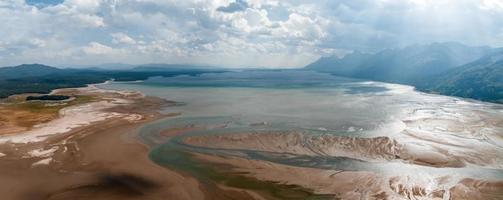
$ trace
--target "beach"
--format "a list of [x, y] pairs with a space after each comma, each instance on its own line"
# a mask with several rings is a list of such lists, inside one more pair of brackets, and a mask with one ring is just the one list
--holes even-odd
[[[67, 102], [59, 108], [57, 116], [29, 127], [23, 127], [16, 121], [9, 121], [11, 134], [3, 134], [0, 139], [0, 191], [5, 199], [307, 199], [493, 199], [502, 199], [503, 182], [482, 177], [469, 177], [447, 176], [450, 170], [456, 173], [469, 174], [470, 166], [498, 166], [499, 160], [472, 159], [479, 155], [452, 155], [438, 149], [438, 153], [417, 150], [404, 141], [428, 140], [427, 135], [419, 138], [408, 135], [406, 139], [381, 136], [367, 138], [327, 135], [311, 135], [293, 131], [251, 131], [270, 126], [267, 122], [247, 124], [253, 130], [227, 131], [232, 124], [228, 119], [204, 119], [193, 121], [183, 121], [184, 117], [176, 119], [181, 113], [175, 108], [178, 103], [132, 91], [102, 89], [92, 85], [84, 88], [54, 90], [52, 94], [63, 94], [86, 99], [73, 103]], [[138, 135], [156, 124], [163, 125], [148, 135]], [[429, 173], [425, 176], [413, 175], [414, 171]], [[489, 176], [493, 171], [474, 170]], [[410, 118], [407, 122], [413, 125], [418, 120]], [[6, 108], [13, 112], [32, 112], [14, 109]], [[36, 110], [45, 113], [46, 109]], [[226, 134], [213, 134], [219, 131]]]
[[[28, 200], [39, 199], [263, 199], [260, 195], [251, 190], [215, 185], [209, 188], [187, 173], [166, 168], [155, 163], [149, 157], [150, 147], [144, 144], [138, 136], [138, 128], [149, 122], [178, 115], [175, 113], [160, 113], [161, 108], [168, 107], [175, 103], [160, 98], [145, 96], [142, 93], [100, 89], [92, 85], [85, 88], [65, 89], [55, 90], [52, 94], [78, 95], [92, 96], [95, 100], [62, 107], [59, 111], [59, 115], [50, 121], [21, 129], [17, 132], [3, 135], [0, 139], [0, 177], [0, 191], [5, 199], [24, 199]], [[164, 135], [169, 136], [176, 135], [177, 130], [165, 130]]]
[[[454, 164], [444, 160], [439, 160], [438, 156], [427, 152], [415, 155], [421, 157], [411, 161], [396, 161], [404, 158], [399, 145], [395, 141], [384, 138], [361, 139], [355, 138], [331, 138], [327, 136], [319, 138], [303, 140], [301, 134], [291, 133], [240, 133], [221, 136], [197, 136], [184, 138], [183, 143], [226, 152], [252, 151], [258, 154], [272, 154], [273, 160], [280, 160], [284, 157], [285, 164], [254, 159], [247, 159], [240, 156], [219, 156], [195, 153], [194, 157], [205, 162], [230, 166], [233, 172], [256, 178], [260, 180], [300, 186], [311, 189], [318, 194], [332, 194], [334, 198], [347, 199], [487, 199], [502, 199], [503, 181], [490, 180], [497, 177], [485, 177], [486, 179], [477, 179], [482, 177], [455, 177], [456, 169], [464, 170], [464, 165]], [[296, 162], [289, 161], [289, 159], [299, 157], [298, 161], [303, 162], [321, 154], [327, 161], [332, 157], [352, 157], [356, 159], [379, 163], [392, 163], [382, 166], [381, 170], [371, 168], [372, 164], [364, 164], [356, 160], [345, 166], [339, 166], [328, 163], [318, 166], [320, 160], [309, 161], [310, 165], [299, 167]], [[427, 175], [421, 172], [425, 170], [431, 170]], [[430, 162], [419, 162], [420, 158]], [[402, 165], [398, 162], [413, 163]], [[338, 163], [344, 163], [340, 159]], [[422, 164], [429, 167], [421, 167]]]
[[65, 89], [55, 92], [60, 93], [74, 93], [99, 96], [100, 101], [67, 107], [61, 110], [60, 117], [44, 124], [36, 126], [25, 132], [3, 136], [0, 143], [0, 168], [1, 172], [0, 177], [0, 191], [3, 199], [136, 199], [140, 197], [144, 199], [164, 199], [168, 198], [183, 199], [202, 199], [203, 193], [194, 179], [163, 168], [151, 162], [148, 158], [148, 148], [137, 140], [134, 130], [144, 123], [163, 117], [156, 110], [169, 103], [157, 98], [143, 96], [137, 93], [121, 93], [100, 90], [91, 86], [87, 88], [71, 89]]

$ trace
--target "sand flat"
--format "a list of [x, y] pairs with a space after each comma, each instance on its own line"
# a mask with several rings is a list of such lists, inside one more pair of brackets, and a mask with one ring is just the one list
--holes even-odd
[[[0, 192], [7, 199], [273, 199], [279, 199], [270, 193], [211, 180], [202, 180], [190, 173], [157, 165], [148, 158], [149, 148], [137, 139], [138, 128], [145, 124], [159, 119], [179, 115], [159, 114], [159, 110], [171, 102], [134, 92], [101, 90], [95, 87], [89, 88], [57, 90], [58, 94], [78, 95], [83, 94], [99, 97], [94, 101], [68, 106], [59, 110], [59, 118], [34, 126], [19, 134], [0, 136], [0, 170], [5, 173], [0, 174]], [[445, 176], [426, 176], [392, 175], [363, 170], [353, 171], [295, 166], [237, 156], [222, 156], [214, 154], [190, 153], [196, 161], [216, 167], [223, 167], [225, 172], [235, 176], [244, 176], [265, 184], [273, 184], [294, 188], [301, 187], [320, 195], [332, 198], [354, 199], [502, 199], [502, 182], [482, 179]], [[185, 144], [204, 148], [236, 149], [307, 156], [321, 156], [346, 157], [372, 162], [407, 163], [411, 165], [464, 168], [466, 163], [474, 164], [441, 152], [427, 154], [421, 149], [414, 149], [394, 138], [384, 136], [361, 138], [327, 135], [309, 136], [293, 132], [238, 133], [184, 137], [187, 132], [203, 132], [207, 129], [224, 130], [228, 125], [203, 125], [189, 124], [159, 131], [161, 137], [170, 139], [180, 137]], [[268, 126], [264, 123], [251, 126]], [[428, 137], [418, 138], [427, 141]]]
[[0, 193], [6, 199], [49, 199], [53, 200], [62, 199], [196, 199], [261, 199], [262, 197], [252, 191], [248, 191], [237, 188], [220, 187], [216, 188], [207, 188], [199, 183], [196, 179], [186, 174], [173, 171], [153, 163], [148, 156], [149, 148], [137, 139], [137, 128], [144, 124], [161, 118], [175, 116], [168, 114], [164, 115], [159, 113], [160, 108], [171, 103], [155, 97], [147, 97], [136, 92], [114, 91], [102, 90], [92, 86], [87, 88], [56, 90], [58, 94], [70, 94], [74, 95], [89, 94], [98, 96], [102, 100], [68, 107], [61, 110], [60, 117], [47, 123], [40, 124], [27, 131], [14, 135], [2, 136], [0, 163]]
[[265, 161], [245, 159], [237, 157], [226, 157], [197, 153], [192, 154], [201, 161], [233, 166], [232, 170], [243, 175], [253, 177], [265, 181], [271, 181], [283, 184], [291, 184], [313, 189], [316, 193], [325, 194], [334, 194], [337, 198], [346, 199], [432, 199], [440, 200], [445, 199], [459, 200], [478, 199], [485, 199], [496, 200], [503, 198], [503, 182], [471, 179], [463, 179], [450, 185], [446, 181], [447, 177], [441, 177], [430, 180], [399, 176], [391, 177], [371, 172], [363, 171], [351, 171], [329, 170], [310, 168], [289, 166]]

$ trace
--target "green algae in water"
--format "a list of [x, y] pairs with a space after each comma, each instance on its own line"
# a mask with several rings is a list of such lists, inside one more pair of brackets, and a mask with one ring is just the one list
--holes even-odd
[[298, 186], [281, 184], [269, 181], [263, 181], [253, 178], [245, 176], [239, 173], [235, 173], [231, 172], [231, 166], [219, 164], [208, 163], [197, 161], [193, 157], [189, 152], [174, 148], [167, 145], [162, 145], [155, 148], [150, 152], [150, 158], [155, 162], [160, 165], [191, 174], [203, 184], [212, 187], [216, 182], [231, 187], [245, 189], [267, 193], [268, 194], [275, 198], [282, 199], [310, 199], [315, 200], [320, 199], [336, 199], [334, 195], [315, 194], [312, 190]]

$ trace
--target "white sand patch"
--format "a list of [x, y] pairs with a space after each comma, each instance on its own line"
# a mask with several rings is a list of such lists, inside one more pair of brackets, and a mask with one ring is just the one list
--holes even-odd
[[125, 114], [110, 112], [105, 112], [102, 110], [112, 107], [117, 104], [105, 101], [98, 102], [94, 102], [81, 105], [68, 107], [60, 110], [60, 118], [54, 120], [47, 123], [37, 125], [32, 130], [19, 134], [0, 136], [0, 143], [24, 143], [39, 142], [44, 140], [48, 137], [52, 135], [64, 133], [76, 128], [88, 125], [92, 123], [102, 121], [111, 118], [120, 117], [124, 117]]
[[143, 116], [138, 114], [131, 114], [123, 118], [129, 121], [130, 122], [135, 122], [143, 119]]
[[6, 156], [6, 154], [0, 152], [0, 157], [2, 157]]
[[409, 93], [414, 91], [416, 89], [412, 86], [396, 84], [386, 83], [382, 83], [382, 87], [383, 86], [390, 90], [385, 92], [385, 93], [392, 94], [404, 94]]
[[328, 129], [323, 127], [319, 127], [318, 130], [321, 131], [328, 131]]
[[98, 88], [97, 85], [102, 85], [100, 84], [94, 84], [90, 85], [87, 85], [89, 86], [85, 88], [81, 88], [82, 91], [93, 93], [106, 93], [113, 92], [118, 94], [124, 97], [144, 97], [146, 96], [142, 93], [137, 91], [128, 91], [120, 90], [104, 89]]
[[52, 160], [52, 158], [45, 158], [47, 159], [43, 159], [36, 162], [32, 164], [32, 168], [33, 167], [41, 165], [49, 165]]
[[380, 92], [377, 93], [396, 94], [404, 94], [412, 92], [415, 90], [415, 87], [407, 85], [396, 84], [390, 83], [381, 82], [371, 81], [367, 81], [363, 82], [351, 83], [351, 85], [362, 85], [367, 86], [365, 85], [383, 87], [389, 90], [388, 91]]
[[28, 155], [31, 157], [48, 157], [53, 155], [56, 150], [57, 152], [58, 148], [57, 146], [51, 148], [46, 150], [40, 149], [36, 149], [28, 152]]
[[116, 104], [129, 104], [133, 102], [130, 100], [125, 99], [113, 98], [103, 98], [107, 100], [112, 100], [110, 101]]

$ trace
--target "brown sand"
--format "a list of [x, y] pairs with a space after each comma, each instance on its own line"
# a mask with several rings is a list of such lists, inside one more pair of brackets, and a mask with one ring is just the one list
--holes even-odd
[[[427, 185], [408, 183], [407, 177], [388, 177], [371, 172], [359, 171], [346, 171], [328, 170], [290, 166], [274, 163], [264, 161], [252, 160], [234, 157], [225, 157], [203, 154], [194, 153], [195, 158], [209, 163], [230, 165], [234, 171], [240, 174], [256, 178], [260, 180], [276, 182], [284, 184], [298, 185], [307, 188], [313, 189], [316, 193], [325, 194], [333, 194], [342, 199], [433, 199], [440, 200], [446, 198], [452, 200], [468, 200], [483, 199], [492, 200], [503, 199], [503, 182], [468, 179], [463, 179], [452, 187], [447, 191], [441, 188], [432, 188]], [[435, 183], [440, 184], [444, 183], [448, 177], [441, 177], [434, 180]]]
[[[223, 187], [211, 188], [206, 188], [193, 178], [157, 165], [148, 158], [149, 149], [137, 140], [136, 129], [143, 124], [166, 116], [161, 116], [157, 111], [160, 107], [172, 104], [158, 98], [144, 97], [136, 93], [126, 93], [118, 94], [114, 92], [102, 91], [95, 88], [86, 88], [82, 89], [71, 89], [54, 91], [61, 94], [78, 95], [83, 93], [97, 96], [101, 99], [113, 99], [119, 102], [115, 106], [108, 108], [103, 112], [118, 113], [117, 116], [85, 126], [74, 128], [69, 132], [53, 135], [41, 142], [19, 143], [0, 143], [0, 189], [1, 199], [52, 199], [182, 199], [260, 199], [255, 192]], [[176, 134], [176, 130], [169, 134]], [[134, 120], [129, 119], [134, 115]]]
[[73, 106], [86, 103], [97, 100], [95, 95], [84, 95], [80, 94], [68, 100], [60, 101], [25, 101], [26, 95], [14, 95], [1, 101], [0, 108], [0, 135], [16, 134], [31, 129], [34, 125], [45, 123], [55, 119], [59, 117], [59, 111], [66, 107]]
[[360, 138], [354, 137], [346, 137], [330, 135], [312, 136], [295, 132], [267, 132], [263, 133], [238, 133], [222, 135], [197, 136], [184, 138], [184, 142], [191, 145], [216, 148], [233, 149], [243, 149], [254, 150], [278, 153], [289, 153], [298, 155], [321, 156], [331, 156], [346, 157], [370, 161], [383, 161], [400, 160], [404, 162], [437, 167], [462, 167], [465, 165], [460, 158], [449, 156], [434, 152], [416, 151], [403, 144], [399, 143], [395, 140], [388, 137]]
[[[163, 117], [155, 111], [169, 103], [156, 98], [144, 97], [137, 93], [102, 93], [93, 90], [92, 93], [104, 99], [111, 98], [118, 98], [130, 103], [119, 103], [105, 111], [126, 114], [73, 129], [67, 133], [54, 135], [41, 142], [22, 144], [0, 144], [0, 187], [1, 199], [160, 199], [259, 199], [270, 198], [255, 192], [219, 185], [208, 187], [183, 172], [176, 172], [154, 164], [147, 156], [149, 149], [136, 139], [136, 130], [141, 124]], [[502, 199], [503, 183], [469, 179], [464, 179], [449, 190], [428, 188], [420, 184], [404, 184], [403, 177], [387, 177], [370, 172], [352, 172], [296, 167], [261, 161], [232, 157], [223, 157], [200, 154], [194, 154], [196, 159], [206, 162], [231, 166], [232, 170], [240, 174], [261, 180], [276, 182], [280, 184], [297, 185], [312, 189], [319, 194], [333, 194], [344, 199], [441, 199], [450, 195], [450, 199]], [[305, 139], [293, 134], [267, 135], [236, 135], [229, 138], [196, 137], [185, 140], [192, 144], [229, 148], [237, 147], [273, 151], [282, 151], [299, 154], [312, 155], [339, 155], [381, 160], [404, 159], [403, 146], [390, 138], [367, 139], [359, 140], [352, 138], [312, 138], [307, 140], [321, 148], [305, 149], [298, 145]], [[189, 126], [161, 132], [161, 136], [170, 137], [182, 134], [186, 131], [202, 128], [195, 126]], [[442, 164], [443, 160], [425, 160], [415, 159], [430, 165]], [[73, 95], [82, 93], [82, 90], [61, 90], [56, 92]], [[131, 114], [139, 117], [132, 121], [125, 117]], [[445, 181], [439, 178], [438, 183]]]
[[54, 154], [52, 164], [31, 166], [38, 158], [23, 159], [7, 157], [0, 160], [0, 170], [4, 173], [0, 173], [0, 193], [7, 199], [136, 199], [140, 197], [144, 199], [164, 199], [168, 198], [181, 199], [202, 199], [202, 192], [198, 190], [197, 182], [193, 179], [185, 177], [156, 165], [147, 158], [148, 149], [126, 135], [138, 125], [128, 123], [123, 120], [112, 120], [104, 123], [98, 123], [93, 126], [68, 134], [72, 136], [65, 144], [61, 144], [62, 139], [52, 139], [46, 143], [60, 147]]
[[[44, 123], [52, 120], [57, 117], [57, 110], [45, 110], [40, 112], [36, 112], [25, 109], [20, 106], [16, 106], [11, 104], [7, 105], [0, 105], [0, 135], [13, 134], [22, 132], [27, 130], [31, 127], [36, 124]], [[37, 103], [30, 103], [33, 104], [39, 104]]]
[[[0, 151], [4, 154], [0, 159], [0, 193], [3, 199], [140, 199], [203, 199], [204, 193], [199, 189], [197, 181], [161, 167], [151, 162], [148, 158], [148, 148], [140, 143], [135, 139], [134, 130], [144, 122], [153, 121], [161, 116], [155, 112], [164, 102], [155, 98], [131, 98], [136, 102], [129, 104], [119, 105], [109, 109], [115, 112], [132, 112], [141, 115], [141, 121], [131, 121], [124, 118], [113, 118], [75, 129], [67, 133], [56, 135], [42, 142], [23, 144], [0, 144]], [[101, 95], [103, 97], [118, 97], [110, 93]], [[37, 154], [29, 152], [47, 152]]]
[[451, 196], [452, 199], [467, 200], [477, 199], [492, 200], [499, 200], [503, 199], [503, 182], [491, 182], [479, 180], [469, 179], [464, 179], [458, 184], [454, 187], [450, 189], [452, 195]]

